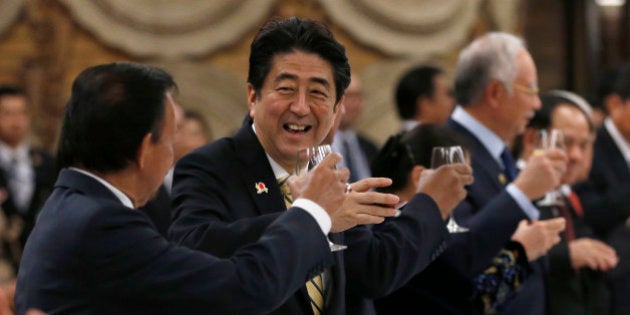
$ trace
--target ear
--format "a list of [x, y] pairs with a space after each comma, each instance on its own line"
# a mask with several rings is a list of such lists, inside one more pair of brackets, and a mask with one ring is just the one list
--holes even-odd
[[505, 86], [500, 82], [496, 80], [490, 80], [489, 84], [488, 84], [484, 90], [484, 98], [486, 98], [488, 104], [494, 108], [498, 107], [501, 102], [507, 95], [507, 90]]
[[[334, 105], [333, 111], [334, 113], [338, 113], [340, 109], [340, 108], [344, 107], [343, 105], [345, 102], [345, 97], [346, 99], [345, 93], [336, 105], [335, 103], [335, 107]], [[342, 110], [345, 111], [345, 109]]]
[[139, 169], [142, 169], [146, 167], [149, 162], [149, 158], [151, 150], [152, 142], [152, 133], [147, 133], [143, 138], [143, 139], [139, 148], [137, 152], [136, 162], [138, 166]]
[[257, 96], [254, 88], [251, 83], [247, 83], [247, 95], [248, 104], [250, 109], [249, 116], [253, 118], [255, 110], [255, 105]]
[[420, 176], [425, 167], [424, 167], [420, 165], [415, 165], [412, 169], [409, 176], [410, 178], [408, 179], [412, 182], [411, 183], [413, 186], [414, 191], [416, 191]]

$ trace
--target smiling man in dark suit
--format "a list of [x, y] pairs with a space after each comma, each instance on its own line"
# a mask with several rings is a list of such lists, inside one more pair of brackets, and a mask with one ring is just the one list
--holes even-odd
[[[275, 218], [287, 210], [278, 180], [295, 171], [297, 150], [321, 144], [330, 131], [350, 80], [350, 68], [344, 48], [321, 23], [293, 18], [269, 21], [259, 31], [251, 45], [248, 88], [249, 115], [235, 136], [221, 139], [192, 152], [177, 163], [174, 178], [173, 195], [176, 211], [170, 233], [172, 238], [183, 244], [224, 256], [258, 239], [262, 230]], [[450, 211], [464, 196], [464, 185], [472, 183], [471, 169], [464, 164], [447, 165], [424, 175], [417, 192], [399, 217], [385, 222], [383, 228], [373, 233], [364, 223], [379, 223], [395, 214], [393, 207], [398, 201], [397, 196], [367, 191], [373, 187], [389, 185], [390, 179], [368, 178], [351, 184], [352, 189], [338, 213], [344, 222], [333, 227], [330, 237], [333, 242], [348, 245], [348, 250], [334, 252], [335, 264], [324, 272], [319, 295], [323, 295], [322, 304], [314, 300], [306, 284], [271, 314], [297, 315], [302, 314], [370, 314], [371, 302], [365, 299], [383, 295], [400, 286], [439, 255], [448, 236], [444, 221]]]
[[171, 93], [176, 86], [170, 75], [159, 69], [135, 63], [112, 63], [88, 68], [79, 75], [73, 84], [63, 123], [58, 158], [62, 168], [52, 194], [44, 206], [39, 219], [27, 243], [18, 276], [15, 302], [20, 315], [32, 307], [54, 314], [258, 314], [269, 312], [283, 302], [311, 276], [320, 272], [333, 261], [325, 235], [332, 224], [330, 218], [344, 199], [345, 182], [349, 174], [347, 169], [333, 169], [341, 157], [334, 153], [308, 175], [301, 195], [289, 210], [268, 226], [257, 242], [236, 252], [230, 259], [222, 259], [168, 243], [158, 232], [147, 215], [136, 209], [146, 203], [156, 191], [173, 162], [174, 102]]

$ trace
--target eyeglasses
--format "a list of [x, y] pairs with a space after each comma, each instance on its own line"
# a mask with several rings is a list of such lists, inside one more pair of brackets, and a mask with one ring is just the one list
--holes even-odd
[[523, 92], [531, 96], [538, 96], [539, 92], [539, 87], [538, 89], [537, 85], [533, 84], [530, 86], [525, 85], [513, 82], [511, 84], [512, 86], [515, 90]]

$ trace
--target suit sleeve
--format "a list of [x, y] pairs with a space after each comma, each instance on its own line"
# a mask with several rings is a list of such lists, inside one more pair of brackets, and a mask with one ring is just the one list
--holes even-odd
[[229, 259], [219, 259], [213, 256], [169, 243], [158, 234], [144, 216], [128, 209], [118, 207], [103, 210], [95, 216], [85, 230], [85, 239], [82, 258], [92, 272], [94, 285], [105, 295], [120, 296], [130, 300], [138, 300], [146, 303], [155, 300], [183, 311], [204, 309], [213, 314], [258, 314], [267, 312], [277, 307], [299, 288], [307, 279], [332, 263], [332, 257], [326, 240], [319, 227], [309, 214], [299, 209], [291, 210], [269, 226], [258, 243], [246, 246]]
[[387, 220], [383, 223], [375, 226], [372, 230], [365, 226], [358, 226], [346, 232], [346, 240], [349, 248], [345, 251], [346, 271], [350, 291], [357, 291], [359, 295], [374, 298], [384, 296], [408, 282], [413, 276], [421, 271], [444, 250], [448, 233], [436, 204], [428, 195], [418, 194], [406, 205], [400, 217]]
[[497, 195], [491, 198], [489, 202], [479, 208], [475, 199], [480, 193], [473, 190], [469, 192], [467, 198], [456, 207], [454, 211], [459, 222], [470, 229], [470, 232], [453, 234], [446, 251], [443, 256], [454, 268], [471, 278], [482, 272], [499, 252], [510, 240], [520, 221], [527, 218], [514, 199], [504, 189]]

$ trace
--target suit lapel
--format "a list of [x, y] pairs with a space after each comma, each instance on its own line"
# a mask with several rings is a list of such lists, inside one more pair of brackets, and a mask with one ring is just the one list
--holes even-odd
[[247, 152], [237, 157], [243, 166], [240, 173], [236, 175], [240, 177], [245, 190], [255, 203], [256, 208], [260, 214], [272, 213], [285, 210], [284, 200], [280, 189], [270, 164], [262, 147], [251, 127], [251, 119], [247, 119], [234, 137], [235, 148], [235, 152]]
[[[449, 118], [447, 125], [452, 129], [465, 138], [469, 150], [471, 155], [471, 165], [474, 171], [474, 176], [477, 180], [474, 182], [479, 182], [490, 183], [496, 191], [502, 190], [508, 183], [508, 182], [500, 166], [477, 137], [460, 124]], [[486, 178], [481, 179], [483, 175]]]
[[607, 130], [603, 126], [598, 136], [598, 141], [600, 142], [601, 150], [596, 150], [596, 152], [602, 152], [596, 157], [606, 161], [604, 165], [609, 165], [609, 169], [615, 170], [613, 174], [619, 182], [630, 182], [630, 169], [624, 158], [622, 153]]

